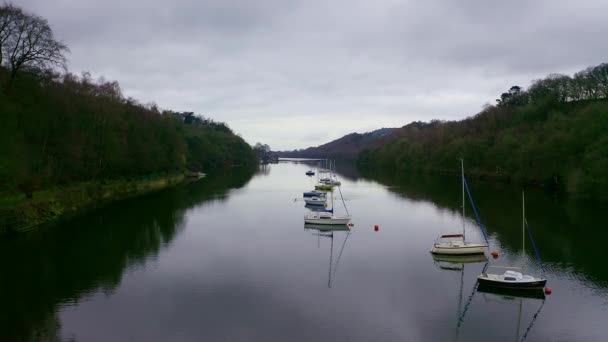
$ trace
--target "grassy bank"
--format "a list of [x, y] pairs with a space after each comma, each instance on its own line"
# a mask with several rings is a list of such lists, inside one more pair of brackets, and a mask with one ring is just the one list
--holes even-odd
[[50, 223], [107, 203], [132, 197], [163, 189], [180, 183], [184, 181], [184, 173], [174, 173], [167, 175], [160, 175], [134, 179], [123, 179], [107, 181], [94, 181], [77, 183], [67, 186], [55, 187], [36, 192], [29, 200], [24, 194], [13, 195], [5, 194], [0, 196], [0, 235], [26, 232], [46, 223]]

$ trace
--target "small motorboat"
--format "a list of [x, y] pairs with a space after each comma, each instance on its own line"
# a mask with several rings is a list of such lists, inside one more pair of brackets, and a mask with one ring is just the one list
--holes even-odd
[[311, 191], [302, 193], [304, 198], [311, 197], [315, 197], [324, 196], [326, 192], [317, 190], [313, 190]]
[[350, 215], [340, 216], [336, 216], [330, 211], [326, 211], [322, 212], [311, 212], [305, 215], [304, 218], [305, 223], [311, 224], [332, 225], [347, 225], [350, 221], [351, 217]]
[[325, 211], [326, 209], [325, 205], [306, 204], [303, 206], [311, 211]]
[[327, 199], [324, 193], [323, 194], [322, 196], [305, 197], [304, 200], [307, 205], [325, 206]]
[[311, 170], [310, 170], [306, 172], [306, 175], [309, 176], [314, 176], [315, 174], [315, 172]]

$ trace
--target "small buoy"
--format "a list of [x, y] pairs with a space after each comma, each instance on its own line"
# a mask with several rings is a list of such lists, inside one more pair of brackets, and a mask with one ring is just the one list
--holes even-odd
[[550, 295], [552, 293], [552, 289], [549, 287], [545, 287], [545, 294]]
[[498, 258], [499, 254], [500, 253], [496, 250], [493, 250], [491, 253], [491, 254], [494, 259]]
[[378, 231], [379, 230], [379, 226], [376, 224], [374, 227], [374, 231]]

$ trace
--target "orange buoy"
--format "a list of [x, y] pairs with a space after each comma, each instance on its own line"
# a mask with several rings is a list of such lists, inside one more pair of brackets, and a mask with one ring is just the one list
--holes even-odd
[[549, 287], [545, 287], [545, 294], [550, 295], [552, 293], [552, 289]]
[[376, 224], [374, 227], [374, 231], [378, 231], [379, 230], [379, 226]]
[[497, 250], [493, 250], [491, 253], [492, 257], [495, 259], [499, 257], [499, 252]]

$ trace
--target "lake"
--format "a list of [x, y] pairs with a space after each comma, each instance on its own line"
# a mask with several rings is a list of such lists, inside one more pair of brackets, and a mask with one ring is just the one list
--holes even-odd
[[[262, 167], [254, 174], [237, 170], [135, 199], [115, 203], [28, 235], [0, 240], [0, 341], [524, 341], [605, 341], [608, 334], [608, 272], [601, 243], [608, 240], [605, 209], [601, 204], [577, 202], [532, 189], [526, 192], [527, 217], [547, 272], [543, 273], [554, 293], [545, 297], [532, 298], [476, 291], [476, 277], [484, 268], [485, 262], [462, 263], [437, 260], [428, 252], [438, 234], [462, 231], [460, 178], [405, 177], [398, 179], [369, 172], [362, 177], [353, 165], [337, 163], [343, 198], [354, 225], [350, 231], [321, 232], [304, 226], [302, 192], [312, 189], [317, 178], [304, 176], [310, 166], [303, 163], [283, 162]], [[470, 179], [469, 184], [482, 220], [489, 233], [491, 249], [498, 249], [501, 257], [489, 260], [490, 265], [521, 265], [521, 189], [507, 184], [497, 185]], [[482, 236], [467, 202], [467, 239], [481, 242]], [[527, 240], [526, 272], [541, 276], [541, 268]], [[337, 192], [336, 212], [346, 212]]]

